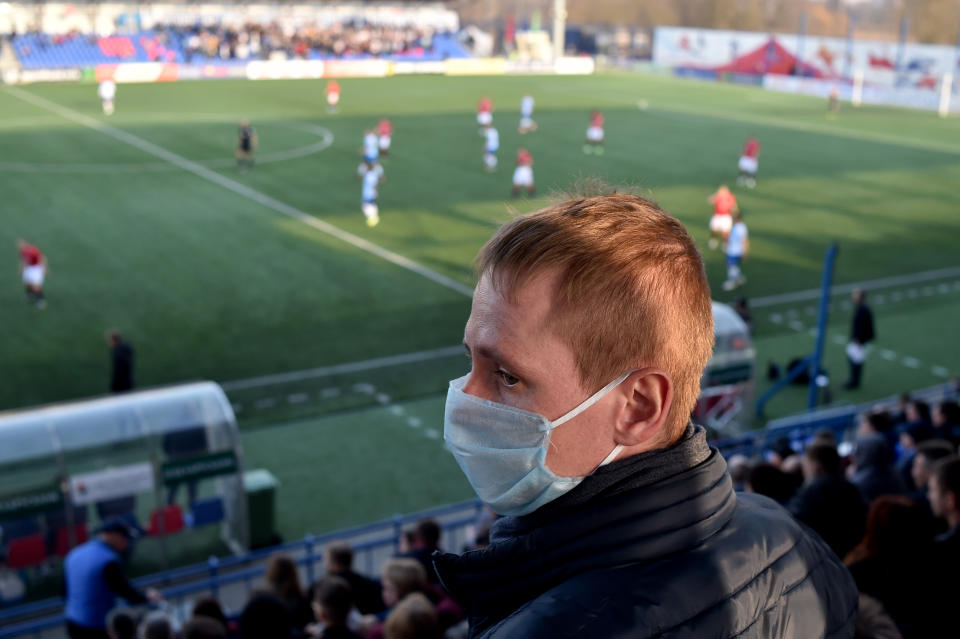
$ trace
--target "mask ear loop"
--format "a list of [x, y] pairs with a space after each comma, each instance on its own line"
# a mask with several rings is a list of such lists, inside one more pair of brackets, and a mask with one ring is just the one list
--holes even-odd
[[631, 374], [636, 371], [628, 371], [599, 390], [569, 412], [551, 423], [551, 429], [555, 428], [572, 419], [580, 414], [592, 406], [611, 390], [620, 384]]

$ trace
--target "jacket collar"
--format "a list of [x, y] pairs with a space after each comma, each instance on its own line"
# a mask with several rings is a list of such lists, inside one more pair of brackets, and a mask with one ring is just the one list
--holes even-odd
[[[608, 466], [609, 471], [592, 475], [572, 492], [526, 517], [500, 519], [488, 548], [459, 555], [435, 553], [434, 564], [442, 584], [455, 600], [465, 605], [474, 621], [501, 618], [546, 591], [581, 573], [627, 564], [647, 562], [697, 546], [722, 529], [732, 517], [737, 502], [723, 456], [708, 447], [703, 429], [690, 427], [677, 446], [633, 457]], [[666, 469], [658, 464], [665, 458], [673, 459]], [[643, 472], [656, 466], [658, 472]], [[589, 493], [589, 499], [582, 499], [582, 493]]]

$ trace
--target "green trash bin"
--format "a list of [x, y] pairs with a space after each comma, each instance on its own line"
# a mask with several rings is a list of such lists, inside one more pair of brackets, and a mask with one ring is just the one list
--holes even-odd
[[244, 473], [244, 486], [248, 505], [249, 539], [251, 549], [261, 548], [279, 543], [279, 537], [276, 532], [275, 519], [275, 496], [279, 481], [267, 469], [254, 469]]

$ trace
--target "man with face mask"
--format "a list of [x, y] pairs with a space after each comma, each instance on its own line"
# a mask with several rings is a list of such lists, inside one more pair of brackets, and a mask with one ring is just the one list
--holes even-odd
[[445, 416], [445, 441], [478, 495], [503, 517], [494, 524], [488, 548], [462, 555], [434, 554], [434, 564], [443, 586], [470, 612], [471, 637], [805, 637], [852, 637], [858, 595], [853, 580], [830, 549], [774, 502], [758, 495], [735, 495], [723, 458], [707, 444], [704, 429], [688, 421], [699, 392], [699, 381], [713, 345], [711, 300], [702, 260], [684, 226], [649, 201], [624, 194], [568, 201], [506, 223], [478, 254], [479, 280], [463, 341], [472, 360], [471, 373], [450, 383]]

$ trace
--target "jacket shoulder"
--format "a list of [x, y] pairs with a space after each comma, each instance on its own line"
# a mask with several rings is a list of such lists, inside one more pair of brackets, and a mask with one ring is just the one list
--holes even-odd
[[738, 508], [727, 526], [711, 539], [689, 550], [648, 563], [601, 566], [564, 582], [516, 610], [513, 614], [483, 633], [484, 637], [528, 637], [533, 638], [589, 636], [618, 637], [712, 637], [852, 637], [858, 593], [849, 572], [820, 538], [800, 524], [772, 500], [754, 495], [738, 495]]

